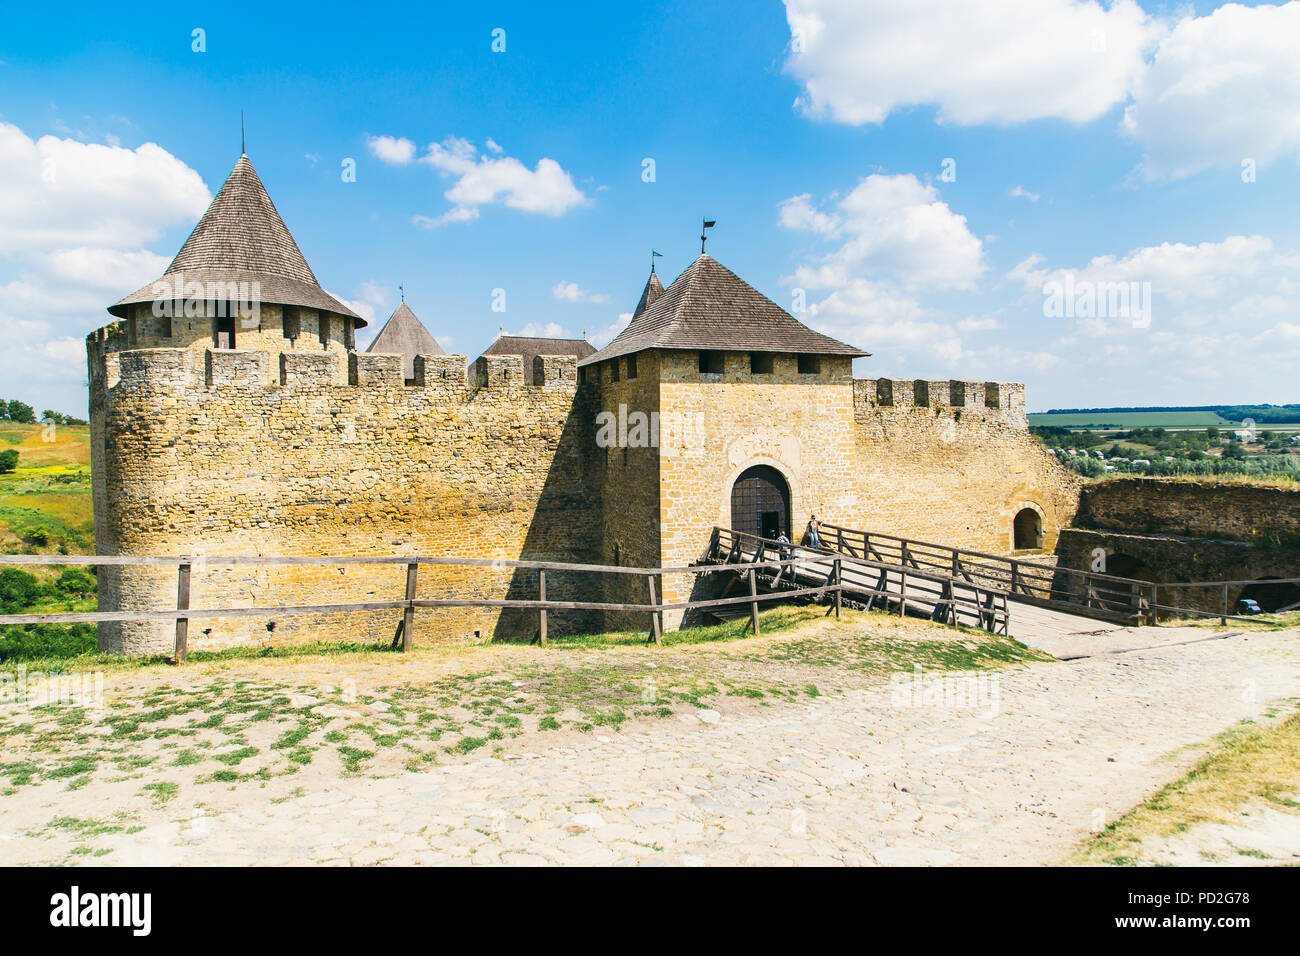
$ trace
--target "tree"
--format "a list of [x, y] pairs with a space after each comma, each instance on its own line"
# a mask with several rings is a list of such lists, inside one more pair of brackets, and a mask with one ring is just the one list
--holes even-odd
[[0, 473], [12, 472], [17, 466], [19, 458], [19, 452], [14, 449], [6, 449], [0, 452]]
[[1239, 460], [1244, 459], [1248, 457], [1243, 444], [1235, 438], [1226, 446], [1223, 458]]
[[29, 424], [34, 424], [36, 420], [33, 407], [17, 400], [9, 400], [7, 404], [7, 415], [8, 419], [16, 423]]
[[1211, 426], [1206, 428], [1206, 437], [1211, 441], [1217, 441], [1220, 436], [1220, 431], [1218, 427], [1214, 426]]

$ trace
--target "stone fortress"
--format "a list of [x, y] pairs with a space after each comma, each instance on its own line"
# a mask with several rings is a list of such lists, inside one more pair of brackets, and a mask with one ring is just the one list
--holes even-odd
[[[366, 353], [354, 344], [365, 321], [322, 289], [246, 156], [241, 158], [163, 277], [108, 307], [115, 321], [87, 337], [96, 547], [99, 554], [194, 555], [191, 607], [264, 606], [393, 600], [402, 596], [404, 567], [292, 567], [204, 564], [205, 555], [436, 555], [655, 567], [688, 565], [700, 556], [715, 525], [799, 540], [811, 515], [835, 524], [994, 552], [1051, 549], [1076, 512], [1082, 480], [1057, 462], [1028, 432], [1023, 385], [991, 382], [853, 379], [852, 361], [868, 354], [810, 329], [704, 253], [665, 289], [653, 269], [627, 329], [599, 352], [583, 341], [503, 338], [468, 366], [464, 355], [445, 355], [404, 300]], [[400, 611], [198, 620], [189, 629], [191, 650], [292, 641], [391, 639]], [[420, 611], [419, 641], [528, 639], [537, 615], [486, 608]], [[418, 597], [534, 597], [535, 573], [503, 568], [425, 568], [420, 571]], [[176, 607], [175, 569], [105, 567], [100, 572], [100, 610]], [[552, 599], [645, 602], [645, 578], [574, 573], [547, 583]], [[100, 624], [101, 648], [126, 653], [169, 652], [175, 627], [165, 621]], [[556, 616], [552, 628], [646, 628], [647, 621], [608, 612]], [[683, 600], [692, 592], [691, 575], [663, 576], [664, 599]]]

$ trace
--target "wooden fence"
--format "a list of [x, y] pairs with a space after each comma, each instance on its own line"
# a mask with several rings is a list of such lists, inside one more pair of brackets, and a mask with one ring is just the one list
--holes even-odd
[[[0, 565], [175, 567], [178, 571], [176, 608], [134, 610], [0, 615], [0, 625], [119, 622], [175, 620], [175, 656], [178, 663], [186, 661], [189, 621], [196, 618], [244, 617], [391, 610], [401, 610], [401, 648], [408, 651], [413, 644], [415, 609], [458, 607], [535, 609], [538, 613], [538, 641], [544, 646], [548, 639], [548, 612], [554, 610], [606, 610], [649, 614], [649, 642], [662, 645], [663, 612], [749, 604], [752, 630], [759, 634], [759, 603], [796, 597], [837, 597], [832, 608], [838, 617], [840, 585], [836, 582], [760, 595], [753, 587], [748, 595], [696, 601], [663, 602], [660, 580], [665, 575], [707, 575], [726, 571], [767, 569], [778, 573], [795, 560], [762, 560], [725, 567], [705, 566], [642, 568], [538, 561], [417, 556], [321, 556], [279, 557], [247, 556], [146, 556], [0, 555]], [[191, 579], [197, 569], [242, 565], [343, 567], [361, 565], [406, 565], [405, 592], [400, 600], [256, 607], [190, 608]], [[537, 599], [416, 598], [418, 572], [421, 565], [536, 570]], [[637, 603], [555, 600], [547, 597], [547, 572], [584, 572], [605, 575], [632, 575], [646, 578], [647, 602]]]

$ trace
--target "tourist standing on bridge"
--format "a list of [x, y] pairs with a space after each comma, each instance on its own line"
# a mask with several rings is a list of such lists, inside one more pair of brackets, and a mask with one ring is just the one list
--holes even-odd
[[815, 515], [812, 515], [809, 522], [808, 529], [808, 535], [810, 546], [814, 549], [820, 549], [820, 536], [819, 538], [820, 524]]

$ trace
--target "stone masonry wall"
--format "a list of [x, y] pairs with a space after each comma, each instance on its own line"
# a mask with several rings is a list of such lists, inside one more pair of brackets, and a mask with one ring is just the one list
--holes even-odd
[[1083, 489], [1076, 525], [1083, 528], [1160, 533], [1246, 542], [1271, 546], [1290, 544], [1300, 546], [1300, 489], [1202, 481], [1166, 480], [1155, 478], [1119, 478], [1090, 482]]
[[[107, 337], [90, 342], [92, 447], [97, 549], [102, 553], [217, 555], [429, 555], [592, 562], [599, 558], [596, 540], [573, 529], [600, 527], [600, 490], [588, 486], [591, 412], [576, 393], [572, 357], [549, 362], [542, 384], [525, 384], [521, 369], [506, 383], [472, 389], [465, 380], [464, 356], [417, 358], [417, 385], [403, 385], [400, 357], [349, 353], [346, 367], [324, 351], [273, 353], [187, 349], [144, 349], [106, 354]], [[195, 564], [191, 607], [315, 604], [401, 598], [405, 572], [403, 566], [283, 568]], [[190, 629], [191, 649], [310, 640], [373, 640], [393, 637], [400, 611], [346, 615], [195, 620]], [[416, 641], [529, 637], [536, 627], [536, 612], [439, 609], [416, 612]], [[421, 567], [418, 597], [533, 597], [535, 571]], [[104, 569], [101, 608], [175, 607], [175, 569]], [[101, 625], [101, 645], [107, 650], [137, 653], [170, 651], [174, 637], [171, 623]], [[548, 580], [548, 594], [557, 598], [591, 590], [590, 581]]]
[[1083, 480], [1056, 461], [1027, 430], [1023, 385], [957, 381], [908, 381], [881, 379], [854, 381], [853, 433], [855, 442], [854, 503], [843, 520], [828, 506], [817, 511], [826, 522], [994, 553], [1007, 553], [1014, 547], [1013, 520], [1022, 508], [1036, 509], [1041, 518], [1044, 550], [1054, 547], [1059, 530], [1071, 524]]

